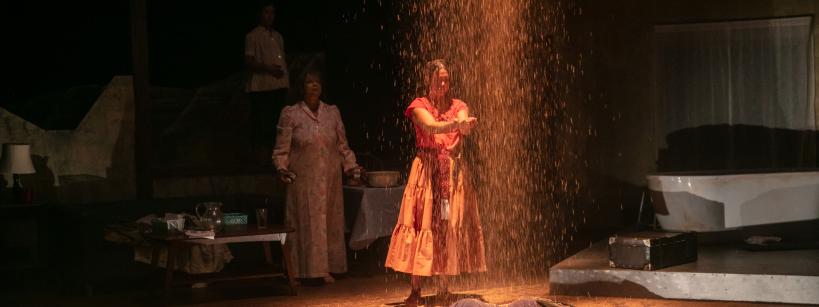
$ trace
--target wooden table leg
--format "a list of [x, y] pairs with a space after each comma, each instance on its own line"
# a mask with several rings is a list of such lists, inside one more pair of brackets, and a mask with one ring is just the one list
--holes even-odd
[[285, 269], [287, 274], [288, 280], [291, 290], [294, 295], [297, 295], [297, 291], [295, 283], [295, 278], [294, 274], [295, 270], [293, 268], [293, 263], [290, 258], [291, 254], [291, 245], [288, 240], [288, 243], [281, 243], [283, 254], [283, 259], [285, 263]]
[[158, 244], [154, 243], [152, 246], [152, 248], [151, 265], [154, 267], [159, 268], [159, 258], [161, 254], [160, 252], [162, 247]]
[[271, 247], [270, 242], [262, 242], [263, 246], [264, 253], [265, 259], [267, 264], [271, 265], [273, 263], [272, 258]]
[[165, 282], [164, 288], [167, 292], [171, 288], [173, 279], [174, 269], [175, 264], [176, 252], [178, 248], [175, 243], [169, 243], [167, 247], [167, 252]]

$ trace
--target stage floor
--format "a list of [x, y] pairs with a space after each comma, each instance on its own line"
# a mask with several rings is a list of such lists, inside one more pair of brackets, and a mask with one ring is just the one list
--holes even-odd
[[[169, 297], [168, 306], [205, 306], [209, 307], [236, 306], [261, 307], [276, 306], [340, 306], [344, 307], [377, 306], [402, 306], [402, 301], [408, 293], [408, 283], [405, 277], [397, 274], [382, 274], [377, 276], [363, 277], [350, 277], [338, 280], [333, 284], [321, 286], [301, 286], [299, 296], [289, 296], [283, 280], [276, 281], [271, 287], [271, 282], [248, 281], [240, 283], [214, 284], [206, 288], [196, 289], [178, 289]], [[540, 278], [509, 280], [487, 280], [483, 277], [468, 278], [452, 284], [451, 290], [461, 297], [478, 297], [488, 302], [497, 304], [508, 303], [521, 298], [539, 297], [569, 304], [573, 306], [635, 306], [650, 307], [671, 306], [716, 307], [761, 306], [782, 306], [774, 305], [727, 302], [702, 301], [581, 296], [549, 296], [549, 284], [545, 276]], [[65, 297], [50, 295], [36, 295], [20, 302], [20, 306], [150, 306], [161, 304], [156, 295], [140, 292], [101, 294], [90, 297]], [[431, 296], [435, 289], [429, 288], [424, 291], [425, 296]], [[426, 306], [440, 306], [433, 303]]]
[[[346, 277], [339, 278], [336, 283], [320, 286], [301, 285], [298, 296], [290, 296], [284, 279], [228, 282], [212, 284], [205, 288], [180, 287], [173, 290], [168, 297], [169, 306], [206, 306], [210, 307], [235, 306], [402, 306], [401, 302], [409, 294], [409, 280], [406, 275], [388, 272], [376, 262], [384, 258], [385, 248], [382, 244], [374, 246], [375, 252], [349, 256], [350, 272]], [[500, 279], [498, 272], [464, 276], [452, 282], [449, 290], [463, 297], [479, 297], [490, 303], [501, 304], [524, 298], [540, 297], [579, 306], [724, 306], [728, 307], [753, 305], [768, 306], [772, 305], [735, 302], [698, 301], [655, 298], [633, 298], [616, 297], [624, 294], [606, 294], [584, 293], [556, 296], [550, 294], [549, 280], [545, 273], [540, 274], [533, 268], [531, 276]], [[161, 303], [158, 293], [162, 276], [146, 276], [108, 290], [98, 289], [91, 297], [74, 294], [68, 295], [60, 290], [16, 293], [11, 301], [13, 306], [153, 306]], [[431, 296], [435, 289], [425, 284], [424, 295]], [[576, 259], [588, 254], [583, 251], [568, 259]]]
[[[198, 306], [218, 307], [225, 306], [246, 306], [250, 307], [275, 306], [343, 306], [347, 307], [360, 306], [403, 306], [402, 301], [408, 293], [408, 283], [403, 277], [392, 275], [364, 278], [351, 278], [339, 280], [334, 284], [317, 287], [301, 287], [299, 296], [270, 296], [195, 304]], [[521, 298], [539, 297], [569, 304], [573, 306], [643, 306], [647, 307], [662, 306], [692, 306], [696, 307], [715, 306], [733, 307], [738, 306], [748, 306], [748, 303], [649, 299], [634, 299], [609, 297], [559, 296], [549, 296], [548, 280], [544, 277], [526, 280], [491, 281], [474, 278], [454, 283], [450, 288], [460, 297], [478, 297], [488, 302], [497, 304], [508, 303]], [[428, 297], [433, 295], [434, 289], [430, 288], [423, 294]], [[434, 303], [426, 306], [441, 306]], [[769, 306], [760, 303], [759, 306]]]

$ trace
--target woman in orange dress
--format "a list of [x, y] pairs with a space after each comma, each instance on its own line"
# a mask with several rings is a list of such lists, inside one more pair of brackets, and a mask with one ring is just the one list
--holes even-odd
[[464, 102], [449, 95], [450, 71], [443, 59], [428, 62], [424, 70], [424, 94], [414, 100], [405, 111], [405, 115], [412, 120], [415, 132], [417, 153], [414, 159], [403, 197], [397, 224], [393, 232], [385, 266], [400, 272], [411, 274], [411, 292], [405, 303], [409, 305], [420, 304], [421, 276], [440, 276], [438, 292], [441, 297], [449, 297], [446, 275], [457, 275], [464, 272], [486, 272], [483, 237], [475, 194], [469, 180], [469, 170], [461, 156], [462, 139], [469, 134], [478, 119], [469, 116], [469, 109]]

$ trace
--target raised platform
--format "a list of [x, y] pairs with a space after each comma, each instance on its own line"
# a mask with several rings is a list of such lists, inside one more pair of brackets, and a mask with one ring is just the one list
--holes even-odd
[[606, 242], [599, 242], [550, 268], [550, 295], [578, 295], [704, 300], [737, 301], [806, 304], [819, 304], [819, 250], [806, 250], [751, 252], [735, 248], [699, 246], [699, 261], [654, 271], [646, 271], [610, 268], [608, 264], [608, 254]]

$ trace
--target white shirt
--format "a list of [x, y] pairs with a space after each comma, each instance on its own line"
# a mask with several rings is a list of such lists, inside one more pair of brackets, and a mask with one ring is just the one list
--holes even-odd
[[245, 42], [245, 55], [253, 57], [256, 62], [266, 65], [279, 65], [282, 69], [284, 73], [283, 78], [276, 78], [271, 73], [257, 72], [251, 72], [246, 87], [246, 92], [270, 91], [289, 87], [289, 74], [285, 60], [284, 43], [282, 36], [276, 30], [269, 30], [263, 26], [258, 26], [246, 35]]

